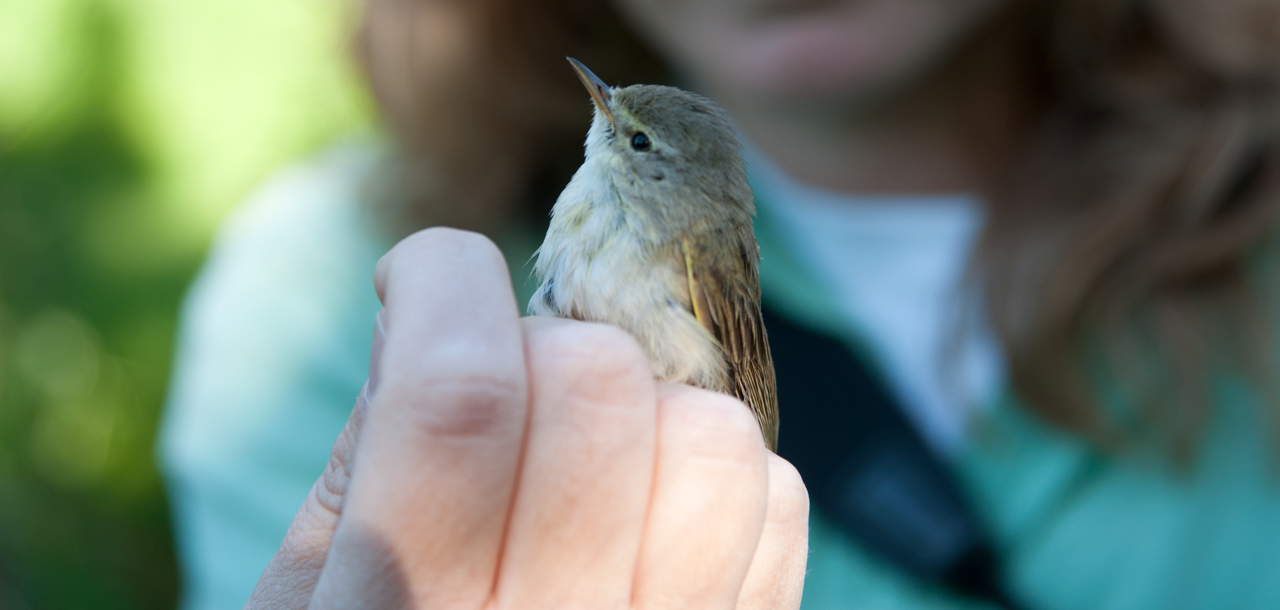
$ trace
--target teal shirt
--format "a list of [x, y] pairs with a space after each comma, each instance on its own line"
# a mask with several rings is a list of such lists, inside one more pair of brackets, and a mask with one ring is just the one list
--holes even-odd
[[[379, 306], [370, 283], [373, 266], [389, 245], [372, 227], [361, 204], [363, 179], [375, 162], [377, 151], [353, 146], [286, 173], [261, 192], [225, 227], [188, 299], [159, 453], [171, 493], [185, 580], [183, 607], [189, 610], [240, 609], [275, 550], [295, 512], [324, 465], [366, 375], [372, 320]], [[1010, 588], [1038, 610], [1280, 609], [1280, 473], [1256, 401], [1243, 386], [1224, 383], [1216, 390], [1216, 415], [1197, 461], [1180, 470], [1153, 456], [1107, 457], [1082, 442], [1043, 426], [1008, 399], [984, 411], [953, 465], [1003, 554]], [[811, 518], [810, 554], [803, 601], [804, 610], [982, 608], [911, 580], [862, 550], [816, 511]], [[787, 238], [766, 215], [756, 223], [762, 249], [761, 284], [769, 305], [795, 322], [840, 337], [858, 352], [867, 349], [830, 301], [830, 292], [793, 258]], [[537, 236], [512, 234], [499, 240], [513, 270], [514, 286], [522, 302], [533, 288], [525, 279]]]
[[[1280, 461], [1276, 460], [1262, 403], [1243, 384], [1223, 382], [1215, 390], [1215, 413], [1200, 453], [1190, 465], [1177, 467], [1163, 457], [1138, 453], [1118, 458], [1101, 454], [1081, 440], [1052, 430], [1031, 417], [1008, 395], [977, 416], [964, 447], [953, 466], [1002, 552], [1010, 587], [1033, 608], [1044, 610], [1131, 610], [1280, 608]], [[811, 553], [803, 606], [807, 610], [833, 608], [955, 608], [957, 603], [900, 578], [854, 545], [817, 513], [811, 519]], [[816, 277], [802, 266], [775, 223], [765, 214], [756, 225], [762, 251], [761, 282], [766, 301], [794, 321], [842, 337], [857, 352], [867, 349], [845, 322]]]

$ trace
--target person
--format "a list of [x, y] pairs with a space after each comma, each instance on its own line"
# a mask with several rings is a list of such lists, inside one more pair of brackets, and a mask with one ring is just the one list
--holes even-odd
[[[689, 412], [732, 414], [716, 396], [639, 382], [633, 346], [607, 329], [515, 318], [531, 287], [523, 276], [551, 201], [578, 163], [590, 105], [562, 58], [573, 54], [611, 83], [666, 82], [706, 94], [732, 114], [743, 134], [757, 202], [763, 296], [775, 318], [837, 340], [878, 378], [916, 432], [954, 475], [1000, 553], [1003, 586], [1030, 608], [1270, 608], [1280, 605], [1275, 444], [1273, 233], [1279, 195], [1276, 38], [1280, 8], [1268, 0], [1066, 0], [1052, 4], [1001, 0], [682, 0], [671, 2], [368, 0], [356, 47], [394, 144], [353, 143], [282, 176], [227, 225], [189, 298], [162, 445], [185, 568], [185, 608], [220, 608], [252, 603], [352, 605], [530, 603], [745, 607], [991, 607], [908, 573], [855, 537], [819, 501], [810, 515], [806, 569], [795, 570], [804, 539], [793, 525], [804, 504], [787, 465], [746, 441], [730, 418], [694, 445], [753, 467], [730, 477], [692, 470], [696, 488], [729, 494], [709, 513], [701, 495], [662, 496], [662, 463], [686, 446], [665, 436]], [[349, 408], [364, 381], [369, 327], [381, 303], [366, 286], [380, 255], [397, 239], [427, 225], [459, 227], [491, 235], [509, 263], [513, 292], [499, 291], [494, 251], [468, 235], [434, 229], [405, 241], [378, 267], [386, 320], [377, 391], [368, 407]], [[622, 397], [653, 422], [634, 439], [581, 434], [615, 424], [571, 394], [540, 393], [558, 383]], [[548, 445], [551, 432], [531, 423], [523, 451], [529, 465], [513, 493], [513, 434], [486, 446], [483, 431], [526, 421], [552, 413], [582, 436]], [[633, 479], [607, 458], [637, 451], [659, 463], [653, 490], [592, 496]], [[576, 338], [604, 363], [585, 366], [539, 350]], [[477, 378], [504, 390], [454, 401], [424, 400], [435, 387], [475, 388]], [[791, 404], [780, 386], [784, 455], [789, 413], [859, 409], [861, 404]], [[644, 583], [672, 576], [696, 579], [702, 591], [674, 586], [656, 603]], [[642, 527], [644, 508], [682, 525]], [[477, 433], [448, 441], [431, 435], [434, 426]], [[482, 414], [460, 417], [450, 406], [477, 402]], [[316, 482], [336, 437], [334, 469]], [[409, 382], [413, 371], [440, 384]]]

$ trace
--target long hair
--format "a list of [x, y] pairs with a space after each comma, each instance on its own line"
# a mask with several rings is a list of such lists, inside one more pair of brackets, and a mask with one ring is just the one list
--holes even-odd
[[384, 118], [399, 147], [400, 164], [381, 177], [391, 185], [390, 212], [401, 234], [433, 223], [489, 231], [495, 220], [522, 216], [544, 218], [555, 196], [580, 163], [584, 116], [588, 116], [589, 101], [564, 59], [567, 54], [579, 58], [616, 83], [663, 82], [667, 79], [663, 66], [619, 19], [608, 2], [589, 0], [364, 0], [364, 17], [355, 39], [355, 53]]
[[[1274, 345], [1267, 288], [1259, 261], [1280, 209], [1280, 4], [1274, 0], [1061, 0], [1044, 3], [1015, 2], [1026, 79], [1042, 97], [1019, 158], [989, 195], [988, 222], [971, 264], [992, 324], [1008, 356], [1012, 386], [1030, 411], [1061, 427], [1106, 443], [1146, 431], [1186, 448], [1210, 415], [1209, 389], [1216, 370], [1247, 371], [1268, 387]], [[617, 83], [667, 82], [667, 69], [606, 3], [595, 0], [368, 0], [355, 48], [382, 113], [400, 148], [403, 167], [388, 180], [397, 184], [401, 227], [444, 224], [489, 230], [489, 219], [543, 212], [579, 162], [586, 98], [562, 58], [572, 54]], [[1104, 405], [1104, 396], [1119, 397], [1124, 406]]]
[[1185, 454], [1210, 416], [1213, 384], [1232, 372], [1246, 374], [1270, 407], [1265, 416], [1275, 425], [1274, 311], [1265, 272], [1266, 241], [1274, 230], [1280, 197], [1280, 3], [1264, 0], [1073, 0], [1055, 3], [1039, 18], [1042, 64], [1050, 101], [1023, 158], [991, 200], [989, 222], [974, 261], [991, 319], [1006, 353], [1014, 388], [1028, 408], [1055, 424], [1111, 444], [1149, 435]]

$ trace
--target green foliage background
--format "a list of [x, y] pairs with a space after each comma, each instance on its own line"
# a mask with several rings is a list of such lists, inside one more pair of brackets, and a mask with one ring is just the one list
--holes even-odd
[[355, 8], [345, 0], [0, 0], [0, 608], [173, 608], [179, 587], [164, 492], [153, 461], [154, 436], [163, 402], [179, 301], [221, 217], [279, 165], [367, 128], [370, 111], [345, 50]]

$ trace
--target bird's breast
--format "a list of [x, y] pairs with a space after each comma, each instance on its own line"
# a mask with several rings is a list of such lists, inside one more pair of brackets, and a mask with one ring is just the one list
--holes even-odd
[[651, 226], [655, 220], [644, 216], [644, 209], [624, 199], [606, 179], [583, 178], [581, 169], [556, 203], [547, 236], [537, 255], [536, 271], [542, 282], [530, 303], [530, 312], [536, 315], [550, 315], [612, 324], [630, 332], [647, 352], [657, 377], [673, 381], [697, 381], [704, 387], [714, 387], [709, 380], [723, 378], [724, 360], [718, 344], [691, 313], [687, 277], [679, 245], [664, 242], [662, 228]]
[[[602, 319], [628, 315], [652, 306], [655, 299], [664, 299], [678, 284], [678, 275], [672, 260], [666, 260], [664, 244], [645, 229], [642, 219], [636, 218], [636, 210], [607, 187], [580, 190], [581, 197], [573, 198], [562, 196], [556, 205], [555, 216], [538, 256], [537, 271], [547, 284], [553, 300], [566, 315], [576, 312], [587, 319]], [[567, 188], [565, 195], [574, 194]]]

